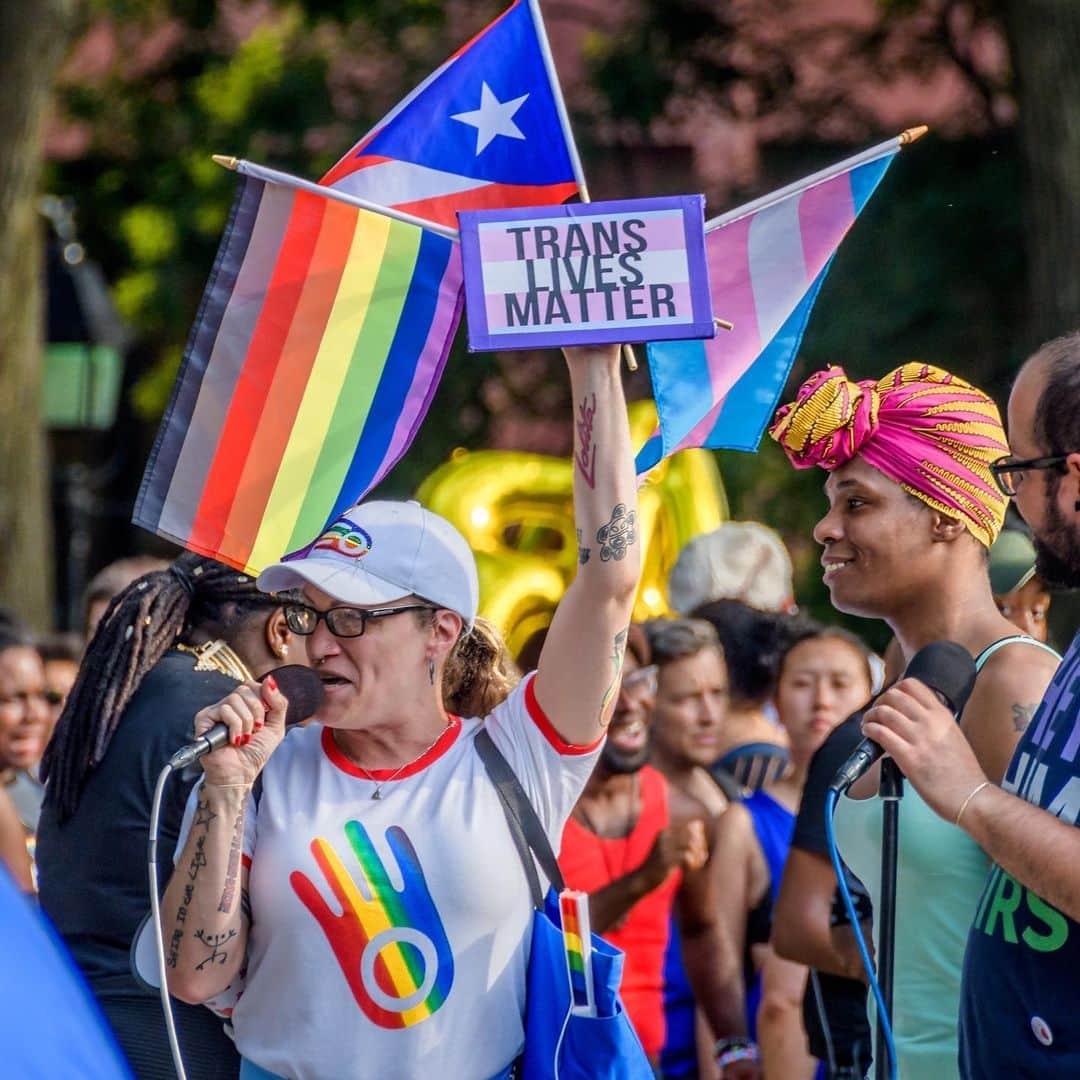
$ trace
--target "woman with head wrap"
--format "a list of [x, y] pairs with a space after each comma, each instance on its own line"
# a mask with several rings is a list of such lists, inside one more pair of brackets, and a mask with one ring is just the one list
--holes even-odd
[[[979, 678], [959, 722], [988, 776], [1000, 783], [1021, 732], [1057, 667], [1057, 654], [1022, 634], [996, 610], [987, 573], [987, 550], [1001, 529], [1007, 503], [991, 475], [990, 465], [1009, 451], [996, 405], [982, 391], [941, 369], [911, 362], [879, 380], [851, 381], [838, 366], [812, 376], [800, 389], [795, 401], [781, 409], [770, 431], [797, 468], [823, 467], [829, 510], [814, 529], [833, 605], [844, 612], [886, 620], [908, 660], [925, 644], [944, 639], [960, 642], [975, 658]], [[936, 817], [909, 786], [900, 805], [899, 853], [893, 1019], [901, 1077], [957, 1077], [956, 1023], [964, 945], [989, 866], [986, 856], [965, 834]], [[837, 841], [843, 858], [870, 890], [877, 911], [880, 876], [881, 808], [875, 771], [854, 799], [842, 799], [836, 815]], [[832, 875], [826, 859], [821, 872]]]

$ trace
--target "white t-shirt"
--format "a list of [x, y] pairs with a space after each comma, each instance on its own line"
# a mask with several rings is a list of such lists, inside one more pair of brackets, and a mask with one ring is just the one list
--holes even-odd
[[533, 911], [528, 885], [499, 800], [473, 742], [482, 723], [526, 789], [556, 852], [566, 820], [595, 763], [599, 747], [568, 747], [539, 709], [529, 677], [485, 720], [455, 718], [430, 752], [381, 786], [381, 799], [372, 799], [375, 784], [341, 754], [329, 729], [316, 725], [290, 732], [265, 768], [257, 808], [249, 803], [243, 855], [250, 868], [251, 927], [245, 985], [231, 1015], [241, 1054], [266, 1070], [296, 1080], [342, 1080], [346, 1078], [486, 1080], [507, 1067], [522, 1049], [528, 943]]

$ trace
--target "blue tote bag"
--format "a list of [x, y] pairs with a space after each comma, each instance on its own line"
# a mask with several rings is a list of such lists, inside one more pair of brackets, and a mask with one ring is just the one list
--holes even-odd
[[[574, 1015], [557, 896], [566, 886], [543, 827], [514, 772], [484, 729], [476, 737], [477, 750], [501, 798], [505, 816], [527, 876], [535, 908], [527, 980], [524, 1053], [515, 1074], [523, 1080], [653, 1080], [655, 1073], [618, 997], [624, 954], [595, 934], [591, 935], [594, 989], [597, 1017]], [[545, 898], [536, 868], [538, 862], [551, 884]]]

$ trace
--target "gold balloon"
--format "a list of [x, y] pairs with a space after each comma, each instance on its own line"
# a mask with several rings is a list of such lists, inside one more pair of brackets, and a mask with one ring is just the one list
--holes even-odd
[[[573, 527], [572, 460], [523, 452], [458, 450], [420, 485], [417, 496], [423, 504], [448, 519], [462, 532], [476, 554], [480, 586], [480, 613], [501, 627], [512, 655], [518, 656], [529, 639], [549, 625], [554, 609], [577, 570], [578, 541]], [[671, 614], [666, 597], [666, 580], [680, 550], [692, 537], [713, 530], [728, 517], [726, 496], [715, 460], [709, 451], [693, 450], [678, 453], [656, 467], [638, 493], [638, 535], [642, 548], [642, 575], [633, 612], [635, 621]], [[652, 402], [634, 402], [629, 408], [633, 445], [642, 445], [655, 429], [656, 415]]]

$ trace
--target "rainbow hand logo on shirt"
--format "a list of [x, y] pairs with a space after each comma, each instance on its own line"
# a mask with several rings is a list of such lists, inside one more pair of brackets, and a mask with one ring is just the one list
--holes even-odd
[[366, 897], [331, 845], [321, 837], [312, 841], [311, 850], [343, 912], [338, 916], [315, 885], [302, 871], [294, 871], [289, 878], [295, 893], [321, 925], [359, 1007], [374, 1024], [390, 1029], [414, 1026], [438, 1011], [449, 995], [454, 975], [453, 954], [414, 848], [404, 830], [395, 825], [386, 830], [386, 841], [398, 865], [404, 887], [396, 890], [364, 827], [354, 820], [345, 825], [345, 834], [360, 866]]

